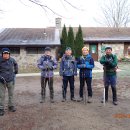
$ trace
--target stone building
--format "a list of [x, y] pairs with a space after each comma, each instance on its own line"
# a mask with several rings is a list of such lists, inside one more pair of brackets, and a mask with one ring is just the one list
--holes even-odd
[[[58, 58], [60, 45], [60, 41], [61, 25], [61, 19], [57, 17], [56, 22], [56, 27], [40, 28], [9, 28], [3, 29], [0, 33], [0, 50], [4, 47], [9, 47], [12, 55], [17, 61], [21, 70], [25, 70], [25, 71], [29, 70], [36, 69], [37, 60], [43, 53], [43, 51], [46, 46], [50, 46], [52, 49], [52, 53]], [[88, 46], [91, 54], [95, 61], [98, 61], [102, 54], [103, 54], [105, 46], [111, 46], [113, 49], [113, 53], [114, 53], [118, 56], [118, 60], [119, 59], [125, 56], [130, 58], [130, 28], [119, 28], [119, 29], [103, 27], [82, 27], [83, 35], [84, 42], [85, 46]], [[74, 32], [77, 32], [78, 28], [74, 27]]]

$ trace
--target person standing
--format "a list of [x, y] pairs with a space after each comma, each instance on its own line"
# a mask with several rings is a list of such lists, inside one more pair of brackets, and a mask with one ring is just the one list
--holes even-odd
[[52, 58], [51, 49], [50, 47], [46, 47], [44, 50], [44, 56], [43, 54], [39, 60], [38, 61], [37, 67], [38, 65], [38, 67], [41, 71], [41, 99], [40, 103], [43, 103], [45, 101], [46, 93], [46, 86], [48, 81], [48, 84], [50, 92], [50, 102], [53, 103], [54, 103], [54, 94], [53, 83], [53, 79], [54, 73], [53, 75], [53, 70], [57, 68], [57, 62], [55, 58], [53, 56]]
[[[112, 92], [113, 96], [113, 103], [114, 105], [118, 105], [117, 98], [116, 83], [117, 77], [116, 73], [118, 61], [117, 58], [117, 56], [112, 54], [112, 49], [111, 47], [107, 47], [106, 46], [105, 51], [106, 54], [101, 57], [100, 62], [103, 66], [104, 72], [104, 79], [105, 95], [105, 102], [109, 101], [108, 100], [108, 94], [109, 86], [111, 85]], [[103, 104], [103, 101], [102, 102]]]
[[92, 82], [92, 70], [94, 67], [94, 61], [90, 54], [89, 53], [89, 49], [87, 47], [83, 47], [82, 50], [82, 55], [79, 59], [78, 57], [77, 64], [78, 69], [80, 69], [79, 75], [80, 79], [80, 88], [79, 93], [80, 97], [78, 101], [83, 101], [83, 96], [87, 96], [83, 94], [83, 91], [85, 91], [85, 81], [86, 81], [88, 93], [88, 98], [87, 102], [90, 103], [92, 102], [92, 93], [93, 95], [92, 88], [92, 84], [91, 86]]
[[3, 116], [5, 112], [4, 109], [5, 96], [6, 88], [8, 89], [8, 110], [12, 112], [15, 112], [16, 110], [15, 106], [14, 105], [14, 82], [15, 74], [19, 73], [18, 72], [18, 65], [14, 58], [10, 57], [10, 52], [9, 48], [3, 48], [2, 51], [2, 55], [0, 57], [0, 116]]
[[77, 74], [77, 71], [76, 62], [73, 56], [72, 55], [72, 51], [70, 47], [67, 47], [65, 51], [65, 53], [62, 58], [60, 65], [60, 76], [63, 76], [63, 84], [62, 88], [63, 87], [62, 89], [63, 93], [62, 91], [63, 95], [63, 100], [62, 100], [63, 102], [66, 101], [66, 96], [68, 83], [69, 81], [70, 87], [70, 98], [72, 101], [76, 101], [74, 95], [74, 76], [78, 75]]

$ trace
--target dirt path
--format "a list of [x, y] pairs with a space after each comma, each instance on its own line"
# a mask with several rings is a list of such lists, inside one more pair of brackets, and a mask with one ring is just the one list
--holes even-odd
[[[100, 102], [102, 94], [103, 86], [101, 79], [93, 79], [93, 90], [94, 94], [93, 99], [93, 103], [84, 105], [84, 102], [71, 102], [69, 98], [69, 90], [67, 97], [68, 97], [67, 102], [63, 103], [61, 101], [62, 98], [61, 93], [61, 79], [58, 77], [55, 78], [54, 86], [55, 90], [55, 103], [50, 105], [49, 100], [49, 95], [47, 95], [46, 103], [42, 104], [39, 103], [40, 93], [40, 77], [27, 77], [25, 78], [17, 78], [16, 83], [15, 96], [15, 100], [17, 109], [18, 109], [16, 113], [12, 113], [8, 112], [6, 107], [6, 114], [2, 117], [0, 117], [0, 130], [129, 130], [130, 128], [130, 82], [129, 78], [126, 78], [118, 80], [118, 90], [119, 104], [118, 106], [114, 106], [111, 101], [111, 90], [109, 93], [109, 102], [104, 106]], [[75, 94], [76, 98], [78, 98], [78, 94], [79, 84], [77, 77], [75, 87], [76, 85]], [[122, 117], [123, 118], [119, 118], [119, 116]], [[6, 103], [7, 105], [7, 98]], [[48, 94], [48, 88], [47, 91]]]

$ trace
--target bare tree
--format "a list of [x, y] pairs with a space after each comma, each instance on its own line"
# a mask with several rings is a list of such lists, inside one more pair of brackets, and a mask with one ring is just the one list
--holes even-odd
[[109, 27], [113, 27], [117, 28], [122, 27], [126, 27], [127, 25], [130, 21], [130, 6], [128, 2], [128, 0], [108, 0], [110, 1], [106, 1], [108, 2], [103, 4], [105, 5], [101, 7], [104, 17], [104, 23]]

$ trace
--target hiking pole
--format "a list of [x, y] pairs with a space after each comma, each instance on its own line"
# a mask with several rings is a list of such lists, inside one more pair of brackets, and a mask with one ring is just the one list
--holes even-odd
[[105, 88], [106, 76], [106, 67], [104, 65], [104, 83], [103, 96], [103, 103], [105, 107], [105, 101], [106, 103], [105, 98]]
[[63, 101], [65, 98], [65, 93], [64, 82], [63, 84], [64, 80], [63, 78], [62, 81], [62, 91]]
[[83, 84], [84, 82], [83, 90], [84, 94], [83, 95], [84, 103], [86, 106], [86, 93], [85, 82], [85, 78], [84, 69], [83, 71]]
[[105, 107], [105, 88], [104, 86], [103, 95], [103, 103]]

